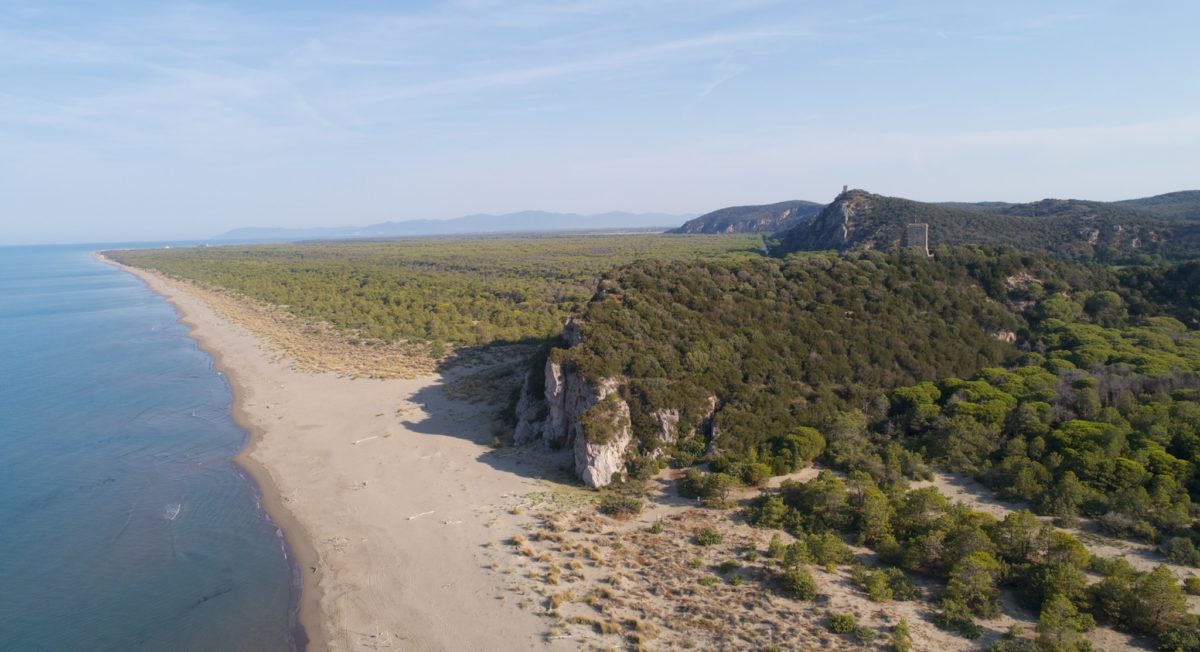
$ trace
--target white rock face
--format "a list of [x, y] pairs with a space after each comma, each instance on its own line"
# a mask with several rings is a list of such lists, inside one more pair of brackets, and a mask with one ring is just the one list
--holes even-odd
[[992, 333], [992, 337], [1001, 341], [1008, 343], [1015, 343], [1017, 339], [1017, 335], [1014, 331], [1008, 330], [1003, 330]]
[[[625, 464], [633, 438], [629, 406], [624, 400], [615, 400], [610, 416], [613, 421], [609, 430], [613, 434], [603, 442], [588, 442], [581, 421], [584, 412], [620, 389], [622, 380], [618, 378], [587, 379], [568, 365], [556, 363], [553, 355], [546, 359], [544, 371], [545, 382], [540, 393], [531, 384], [532, 374], [527, 375], [515, 412], [517, 423], [514, 439], [520, 445], [542, 442], [553, 447], [570, 447], [574, 455], [575, 471], [582, 481], [593, 487], [602, 487], [611, 483], [614, 475], [625, 471]], [[712, 440], [718, 435], [712, 425], [718, 399], [710, 396], [708, 413], [698, 426], [686, 434], [678, 433], [682, 412], [678, 409], [662, 409], [654, 414], [661, 428], [660, 439], [664, 444], [674, 444], [679, 436], [692, 437], [704, 432]], [[564, 325], [564, 339], [569, 346], [576, 346], [583, 338], [581, 325], [571, 318]]]
[[665, 445], [671, 445], [677, 442], [677, 426], [682, 416], [680, 410], [672, 408], [658, 410], [652, 413], [653, 418], [658, 422], [660, 430], [658, 438], [661, 443]]
[[578, 476], [587, 485], [593, 487], [604, 487], [611, 483], [614, 474], [624, 472], [627, 449], [633, 439], [630, 423], [630, 411], [626, 401], [616, 401], [612, 425], [615, 432], [607, 442], [592, 444], [581, 434], [575, 438], [574, 447], [575, 469]]
[[561, 365], [553, 361], [552, 357], [547, 357], [545, 371], [545, 381], [543, 397], [548, 410], [543, 429], [543, 437], [547, 442], [562, 444], [567, 438], [567, 423], [565, 411], [565, 396], [567, 388], [567, 381]]

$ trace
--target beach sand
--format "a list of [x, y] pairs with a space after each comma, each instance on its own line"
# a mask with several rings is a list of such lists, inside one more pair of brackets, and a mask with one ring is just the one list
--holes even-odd
[[233, 389], [235, 420], [250, 432], [249, 443], [237, 459], [257, 480], [268, 513], [280, 526], [303, 574], [300, 619], [310, 640], [308, 650], [511, 650], [574, 647], [567, 642], [545, 641], [545, 621], [508, 597], [499, 577], [487, 571], [490, 548], [519, 531], [523, 517], [506, 508], [513, 498], [538, 490], [546, 461], [512, 448], [492, 452], [489, 409], [446, 398], [443, 377], [430, 374], [411, 379], [355, 379], [298, 370], [254, 334], [224, 318], [183, 284], [147, 271], [123, 267], [173, 304], [201, 347], [210, 353]]

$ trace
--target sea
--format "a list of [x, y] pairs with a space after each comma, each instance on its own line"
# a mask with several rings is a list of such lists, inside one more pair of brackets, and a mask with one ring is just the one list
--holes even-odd
[[93, 259], [93, 250], [123, 247], [118, 243], [103, 245], [0, 247], [0, 634], [0, 650], [302, 650], [305, 636], [296, 624], [300, 577], [279, 530], [263, 509], [257, 484], [232, 459], [245, 444], [248, 434], [231, 420], [231, 386], [178, 322], [176, 310], [135, 277]]

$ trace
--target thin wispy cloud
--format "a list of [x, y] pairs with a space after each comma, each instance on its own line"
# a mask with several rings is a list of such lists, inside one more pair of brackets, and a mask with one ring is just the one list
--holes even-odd
[[702, 101], [710, 95], [721, 85], [733, 79], [741, 74], [746, 70], [745, 66], [734, 64], [727, 61], [723, 61], [717, 66], [716, 75], [712, 80], [705, 84], [696, 97], [697, 102]]
[[[1200, 7], [1100, 11], [1084, 0], [1067, 0], [1051, 9], [1029, 0], [995, 6], [932, 1], [812, 5], [781, 0], [462, 0], [394, 5], [296, 2], [269, 5], [204, 3], [5, 3], [0, 13], [0, 215], [29, 215], [29, 223], [70, 232], [82, 222], [129, 227], [161, 226], [146, 237], [210, 234], [247, 223], [304, 226], [537, 208], [596, 213], [615, 208], [671, 212], [701, 211], [729, 203], [824, 197], [827, 187], [873, 183], [915, 196], [960, 198], [991, 186], [1013, 192], [1062, 177], [1066, 194], [1098, 196], [1132, 180], [1124, 194], [1151, 194], [1177, 182], [1172, 169], [1200, 169], [1200, 141], [1187, 117], [1200, 102], [1200, 88], [1179, 82], [1177, 62], [1200, 60], [1200, 45], [1184, 27], [1200, 16]], [[1142, 28], [1157, 38], [1132, 51], [1105, 47]], [[1088, 151], [1086, 161], [1066, 151]]]

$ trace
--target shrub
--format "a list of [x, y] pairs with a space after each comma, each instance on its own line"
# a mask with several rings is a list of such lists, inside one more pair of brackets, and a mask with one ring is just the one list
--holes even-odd
[[894, 596], [887, 578], [885, 574], [881, 573], [870, 573], [866, 579], [866, 590], [869, 600], [876, 602], [886, 602], [892, 600]]
[[1178, 627], [1169, 631], [1158, 638], [1156, 644], [1156, 649], [1165, 652], [1200, 652], [1200, 631], [1193, 627]]
[[680, 496], [684, 498], [699, 498], [703, 492], [705, 486], [707, 475], [698, 469], [690, 468], [685, 472], [683, 477], [678, 482], [677, 487], [677, 491]]
[[695, 539], [697, 544], [703, 546], [708, 546], [720, 544], [723, 540], [723, 534], [710, 527], [706, 527], [697, 532]]
[[845, 613], [835, 613], [830, 616], [828, 626], [831, 632], [840, 634], [849, 633], [855, 631], [858, 627], [858, 623], [856, 618], [853, 614]]
[[768, 452], [773, 471], [781, 475], [795, 471], [805, 466], [821, 454], [825, 448], [826, 442], [823, 436], [817, 430], [807, 427], [799, 427], [793, 433], [773, 438], [767, 442]]
[[780, 535], [776, 533], [772, 535], [772, 537], [768, 545], [767, 556], [774, 559], [781, 560], [784, 558], [788, 547], [784, 544]]
[[603, 514], [620, 518], [627, 518], [635, 516], [641, 512], [643, 507], [642, 499], [631, 495], [613, 492], [609, 492], [602, 495], [599, 504], [599, 511]]
[[1184, 589], [1187, 594], [1192, 595], [1200, 595], [1200, 577], [1196, 576], [1189, 576], [1184, 581]]
[[817, 563], [828, 568], [832, 568], [853, 558], [853, 554], [843, 540], [835, 534], [827, 531], [821, 534], [808, 535], [806, 542], [807, 546], [813, 560]]
[[648, 532], [652, 534], [659, 534], [664, 531], [664, 527], [661, 521], [656, 521], [648, 528]]
[[878, 636], [878, 632], [873, 628], [863, 625], [858, 625], [853, 631], [854, 636], [857, 641], [865, 644], [873, 642]]
[[1046, 652], [1046, 650], [1052, 650], [1052, 648], [1043, 648], [1033, 641], [1026, 639], [1002, 639], [995, 642], [986, 648], [987, 652]]
[[762, 486], [772, 475], [772, 470], [770, 466], [760, 462], [748, 463], [741, 466], [739, 474], [741, 481], [748, 486]]
[[901, 618], [899, 622], [893, 630], [892, 637], [892, 645], [894, 652], [910, 652], [912, 645], [910, 626], [906, 618]]
[[786, 567], [794, 567], [802, 564], [811, 562], [812, 560], [808, 547], [804, 541], [796, 541], [787, 546], [783, 555], [782, 564]]
[[752, 526], [764, 528], [783, 528], [788, 519], [789, 508], [780, 495], [765, 495], [756, 498], [746, 511], [746, 519]]
[[817, 586], [810, 572], [805, 567], [790, 568], [779, 577], [780, 587], [784, 595], [793, 599], [806, 601], [811, 600], [818, 595]]
[[900, 569], [890, 568], [881, 572], [887, 577], [889, 587], [895, 600], [904, 601], [915, 600], [919, 598], [921, 594], [919, 588]]
[[688, 470], [678, 484], [677, 491], [681, 497], [699, 499], [704, 506], [715, 508], [723, 508], [729, 505], [728, 497], [730, 492], [741, 484], [737, 478], [726, 473], [705, 473], [694, 468]]
[[1177, 563], [1195, 567], [1200, 565], [1200, 551], [1191, 540], [1183, 537], [1172, 537], [1165, 542], [1161, 547], [1161, 551], [1166, 558], [1171, 561]]
[[982, 628], [974, 622], [973, 614], [965, 602], [954, 599], [945, 599], [942, 603], [942, 611], [935, 615], [934, 622], [939, 628], [956, 633], [968, 639], [978, 638], [982, 633]]

